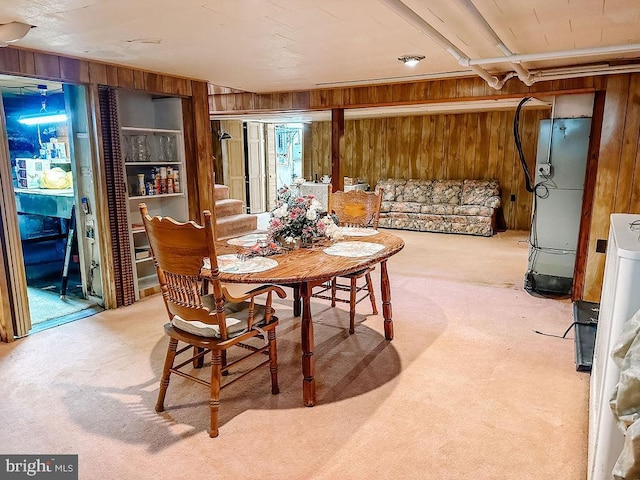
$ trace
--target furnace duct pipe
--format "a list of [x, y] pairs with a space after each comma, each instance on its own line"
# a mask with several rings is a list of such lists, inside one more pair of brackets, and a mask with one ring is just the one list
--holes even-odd
[[471, 65], [469, 57], [467, 56], [451, 42], [415, 12], [400, 0], [379, 0], [423, 34], [433, 40], [442, 48], [451, 54], [459, 64], [471, 68], [475, 73], [486, 81], [488, 85], [495, 89], [501, 89], [506, 80], [502, 81], [481, 67], [475, 65]]
[[640, 51], [640, 44], [634, 44], [587, 48], [552, 52], [528, 54], [517, 54], [504, 57], [477, 59], [469, 59], [468, 61], [463, 58], [458, 62], [463, 66], [482, 65], [500, 63], [517, 63], [530, 61], [554, 60], [558, 59], [611, 54], [635, 53]]
[[[533, 61], [555, 60], [567, 58], [613, 54], [635, 53], [640, 52], [640, 44], [634, 44], [587, 48], [552, 52], [528, 54], [513, 54], [506, 46], [470, 0], [458, 0], [461, 7], [479, 21], [485, 32], [505, 56], [501, 57], [478, 59], [471, 59], [450, 41], [409, 7], [400, 0], [379, 0], [423, 34], [433, 40], [442, 48], [452, 55], [461, 66], [469, 68], [492, 88], [500, 90], [509, 79], [517, 75], [520, 80], [528, 86], [540, 81], [587, 76], [597, 74], [608, 74], [636, 72], [640, 71], [640, 65], [636, 64], [632, 65], [584, 67], [568, 67], [563, 69], [540, 70], [533, 73], [521, 65], [522, 62]], [[507, 63], [514, 71], [508, 73], [501, 79], [485, 70], [482, 65]]]
[[[459, 4], [463, 8], [473, 17], [479, 22], [484, 31], [497, 48], [507, 57], [512, 57], [513, 53], [504, 43], [484, 17], [470, 0], [458, 0]], [[518, 63], [508, 62], [513, 70], [516, 72], [518, 77], [525, 85], [530, 86], [534, 84], [534, 76], [524, 67]]]

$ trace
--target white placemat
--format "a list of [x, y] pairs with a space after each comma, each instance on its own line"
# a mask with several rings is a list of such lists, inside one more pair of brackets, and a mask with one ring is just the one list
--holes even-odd
[[341, 233], [345, 236], [361, 237], [368, 236], [372, 236], [380, 233], [376, 230], [371, 228], [357, 227], [340, 227]]
[[246, 247], [250, 247], [256, 244], [260, 240], [267, 240], [267, 233], [254, 233], [252, 234], [248, 234], [238, 237], [232, 238], [226, 241], [228, 244], [237, 246]]
[[384, 245], [367, 242], [359, 242], [345, 241], [343, 242], [338, 242], [327, 248], [323, 249], [324, 253], [331, 255], [347, 257], [364, 257], [372, 255], [384, 249]]
[[236, 254], [227, 254], [223, 255], [217, 256], [219, 271], [225, 273], [233, 273], [238, 274], [255, 273], [265, 271], [275, 267], [279, 264], [277, 261], [273, 259], [259, 256], [249, 258], [245, 260], [239, 259]]

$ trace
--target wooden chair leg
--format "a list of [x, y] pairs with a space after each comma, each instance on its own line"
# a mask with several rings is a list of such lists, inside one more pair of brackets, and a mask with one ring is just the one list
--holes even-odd
[[336, 306], [337, 283], [337, 279], [335, 276], [331, 281], [331, 306], [334, 307]]
[[212, 363], [210, 389], [210, 437], [218, 437], [218, 417], [220, 401], [221, 364], [221, 354], [220, 350], [212, 350]]
[[173, 366], [176, 355], [178, 340], [170, 338], [164, 365], [157, 402], [155, 408], [156, 412], [160, 412], [164, 411], [164, 401], [169, 383], [171, 371], [170, 370]]
[[378, 314], [375, 297], [374, 290], [371, 278], [369, 271], [365, 276], [367, 287], [369, 293], [369, 297], [371, 302], [373, 314], [376, 315]]
[[276, 335], [275, 329], [268, 330], [269, 350], [270, 365], [271, 381], [271, 393], [275, 395], [279, 393], [278, 378], [277, 354]]
[[355, 330], [355, 313], [357, 286], [357, 277], [351, 277], [350, 282], [350, 323], [349, 334], [353, 334]]

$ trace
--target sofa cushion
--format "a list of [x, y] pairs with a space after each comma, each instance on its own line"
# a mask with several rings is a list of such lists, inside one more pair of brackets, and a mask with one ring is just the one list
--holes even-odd
[[391, 212], [408, 213], [420, 213], [422, 204], [415, 202], [393, 202], [391, 205]]
[[395, 202], [389, 201], [382, 201], [381, 203], [380, 212], [382, 213], [386, 213], [391, 211], [391, 209]]
[[396, 201], [396, 186], [399, 181], [392, 179], [379, 179], [376, 185], [376, 191], [379, 189], [383, 189], [382, 201]]
[[402, 180], [396, 179], [395, 182], [395, 201], [404, 202], [404, 192], [405, 188], [406, 180]]
[[426, 204], [431, 203], [432, 187], [432, 181], [426, 180], [414, 180], [412, 179], [407, 181], [404, 187], [403, 202], [416, 202]]
[[440, 215], [451, 214], [455, 213], [455, 209], [458, 208], [456, 205], [444, 204], [428, 204], [426, 205], [422, 205], [420, 209], [420, 213], [427, 214], [435, 214]]
[[500, 192], [498, 182], [494, 181], [476, 180], [464, 180], [462, 191], [461, 205], [478, 205], [496, 208], [499, 207], [499, 198]]
[[467, 215], [462, 216], [454, 216], [450, 217], [451, 232], [484, 236], [489, 236], [493, 235], [492, 221], [491, 217]]
[[478, 205], [462, 205], [458, 206], [453, 206], [453, 211], [447, 213], [452, 213], [458, 215], [485, 216], [490, 217], [493, 215], [494, 209], [490, 207]]
[[436, 204], [445, 204], [460, 205], [460, 197], [463, 180], [435, 180], [433, 184], [431, 203]]

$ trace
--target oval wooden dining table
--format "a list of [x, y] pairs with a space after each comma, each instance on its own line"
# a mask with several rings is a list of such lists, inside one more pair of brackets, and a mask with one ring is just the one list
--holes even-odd
[[[331, 255], [324, 252], [322, 246], [314, 246], [310, 248], [302, 248], [267, 257], [277, 261], [277, 266], [261, 272], [240, 274], [219, 272], [221, 281], [228, 283], [267, 283], [294, 288], [294, 316], [299, 316], [302, 312], [301, 327], [302, 370], [303, 378], [303, 398], [305, 406], [313, 406], [316, 402], [315, 380], [314, 339], [313, 324], [310, 301], [313, 288], [335, 277], [355, 272], [380, 263], [381, 295], [385, 337], [388, 341], [393, 339], [393, 329], [391, 295], [391, 289], [387, 267], [387, 259], [404, 248], [404, 241], [398, 236], [380, 229], [377, 234], [369, 236], [345, 237], [342, 241], [376, 243], [384, 247], [377, 252], [363, 257], [350, 257]], [[235, 254], [243, 251], [243, 247], [230, 244], [225, 240], [216, 242], [216, 255]]]

